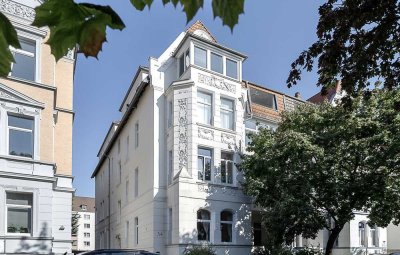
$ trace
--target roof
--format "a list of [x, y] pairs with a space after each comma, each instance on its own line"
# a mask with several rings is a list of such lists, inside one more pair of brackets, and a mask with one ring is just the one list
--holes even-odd
[[341, 83], [342, 82], [338, 81], [335, 87], [329, 88], [324, 94], [322, 91], [314, 95], [308, 99], [306, 100], [309, 102], [317, 104], [321, 104], [325, 101], [329, 101], [333, 99], [335, 95], [341, 91]]
[[192, 34], [197, 30], [201, 30], [205, 32], [211, 37], [212, 41], [212, 42], [217, 43], [216, 39], [215, 38], [210, 32], [204, 25], [200, 20], [198, 20], [186, 30], [186, 32]]
[[113, 127], [116, 126], [118, 126], [115, 128], [118, 128], [119, 122], [120, 121], [113, 121], [110, 126], [104, 139], [98, 151], [97, 156], [97, 157], [99, 156], [102, 149], [106, 143], [107, 139], [109, 136], [111, 132]]
[[144, 66], [139, 66], [131, 83], [131, 84], [126, 93], [123, 100], [122, 101], [120, 106], [119, 111], [122, 111], [122, 109], [126, 100], [127, 99], [130, 92], [132, 88], [133, 87], [136, 80], [141, 71], [144, 71], [149, 72], [149, 68]]
[[[74, 196], [72, 200], [72, 211], [76, 211], [81, 212], [79, 211], [91, 212], [95, 212], [95, 198], [91, 197], [88, 197]], [[82, 205], [86, 205], [87, 210], [82, 210], [81, 204]]]

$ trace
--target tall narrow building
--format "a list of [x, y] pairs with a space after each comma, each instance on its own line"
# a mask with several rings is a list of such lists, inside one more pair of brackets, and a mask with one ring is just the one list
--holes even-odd
[[213, 36], [199, 20], [186, 31], [180, 34], [158, 59], [151, 57], [147, 67], [139, 67], [120, 107], [122, 118], [111, 125], [98, 154], [99, 161], [93, 173], [96, 183], [96, 248], [127, 248], [142, 249], [169, 255], [181, 254], [190, 247], [205, 244], [212, 245], [220, 255], [225, 254], [238, 255], [249, 254], [253, 246], [262, 245], [265, 238], [262, 233], [259, 210], [252, 205], [251, 198], [244, 195], [240, 184], [242, 177], [236, 166], [247, 142], [246, 133], [257, 132], [259, 123], [265, 127], [276, 128], [280, 120], [279, 111], [291, 109], [304, 101], [242, 81], [242, 63], [247, 58], [244, 54], [219, 44]]
[[35, 15], [34, 7], [42, 3], [42, 0], [2, 0], [0, 4], [0, 11], [8, 17], [17, 31], [21, 49], [11, 49], [15, 59], [8, 77], [0, 78], [0, 220], [0, 253], [15, 254], [65, 254], [71, 252], [71, 207], [73, 190], [72, 183], [72, 127], [74, 114], [73, 109], [73, 82], [75, 61], [73, 51], [57, 62], [51, 54], [50, 47], [45, 43], [49, 35], [49, 28], [37, 28], [30, 25]]

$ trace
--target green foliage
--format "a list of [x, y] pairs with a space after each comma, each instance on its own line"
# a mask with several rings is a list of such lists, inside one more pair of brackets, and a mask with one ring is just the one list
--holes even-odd
[[[46, 26], [50, 28], [50, 38], [46, 43], [50, 45], [52, 54], [58, 60], [67, 54], [68, 50], [76, 48], [87, 57], [91, 56], [97, 58], [98, 54], [106, 40], [106, 28], [123, 30], [125, 26], [123, 22], [116, 12], [109, 6], [105, 6], [86, 3], [75, 3], [74, 0], [48, 0], [35, 9], [36, 13], [35, 19], [32, 25], [39, 27]], [[11, 63], [14, 59], [9, 49], [9, 45], [19, 49], [20, 47], [15, 30], [5, 15], [0, 12], [0, 55], [0, 76], [6, 76], [10, 71]], [[212, 5], [214, 17], [220, 17], [224, 25], [227, 25], [232, 30], [238, 22], [239, 15], [244, 12], [244, 0], [213, 0]], [[187, 17], [187, 22], [191, 21], [198, 11], [204, 5], [204, 0], [161, 0], [164, 5], [171, 2], [175, 7], [180, 4]], [[154, 0], [129, 0], [137, 10], [142, 11], [146, 6], [150, 8]]]
[[77, 235], [79, 226], [79, 220], [80, 216], [77, 212], [73, 212], [72, 214], [71, 221], [71, 235]]
[[322, 255], [322, 252], [320, 250], [313, 247], [305, 247], [304, 249], [299, 250], [293, 254], [297, 255]]
[[215, 250], [208, 246], [195, 246], [195, 247], [188, 249], [183, 253], [186, 255], [216, 255], [216, 254]]
[[16, 48], [20, 48], [20, 46], [16, 32], [10, 21], [9, 21], [5, 15], [0, 12], [0, 34], [3, 36], [0, 36], [0, 76], [4, 76], [8, 75], [11, 70], [11, 62], [15, 62], [12, 54], [9, 48], [9, 46]]
[[319, 8], [319, 21], [317, 29], [318, 40], [299, 56], [292, 64], [292, 69], [287, 81], [288, 88], [296, 84], [301, 77], [302, 69], [309, 71], [318, 65], [318, 85], [322, 87], [322, 92], [326, 92], [337, 79], [342, 80], [342, 88], [351, 96], [355, 96], [361, 91], [367, 91], [374, 82], [376, 86], [382, 82], [383, 86], [388, 89], [399, 87], [400, 81], [400, 2], [396, 0], [329, 0]]
[[281, 124], [276, 132], [265, 129], [252, 137], [252, 143], [249, 148], [250, 154], [244, 156], [242, 166], [246, 178], [245, 187], [247, 194], [254, 196], [257, 205], [264, 208], [263, 223], [275, 239], [274, 245], [278, 245], [282, 242], [291, 243], [296, 235], [302, 234], [304, 238], [314, 238], [319, 230], [325, 228], [330, 231], [326, 254], [330, 254], [328, 250], [333, 244], [344, 225], [354, 217], [354, 212], [368, 210], [371, 223], [382, 227], [387, 226], [393, 219], [396, 224], [400, 222], [400, 137], [398, 133], [400, 129], [400, 91], [377, 91], [368, 97], [355, 97], [348, 108], [336, 107], [326, 104], [321, 106], [305, 105], [292, 112], [283, 113]]
[[77, 44], [79, 49], [86, 57], [89, 56], [97, 57], [98, 52], [102, 49], [103, 42], [106, 41], [106, 28], [107, 26], [113, 29], [118, 29], [122, 30], [125, 26], [117, 14], [108, 6], [103, 6], [85, 3], [76, 4], [73, 0], [48, 0], [36, 8], [36, 14], [35, 19], [32, 25], [39, 27], [48, 26], [50, 29], [50, 37], [47, 42], [51, 47], [52, 53], [57, 60], [63, 57], [69, 50], [75, 48]]

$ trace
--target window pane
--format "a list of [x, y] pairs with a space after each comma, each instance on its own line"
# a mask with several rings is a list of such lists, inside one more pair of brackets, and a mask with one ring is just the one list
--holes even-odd
[[232, 242], [232, 224], [222, 223], [221, 224], [221, 242]]
[[224, 110], [221, 110], [221, 127], [224, 128], [232, 130], [234, 129], [234, 123], [233, 112], [228, 112]]
[[211, 179], [211, 167], [212, 163], [211, 162], [211, 158], [205, 158], [205, 171], [204, 176], [205, 174], [205, 180], [210, 181]]
[[222, 74], [223, 72], [223, 65], [222, 56], [218, 55], [214, 53], [211, 53], [211, 70]]
[[26, 40], [22, 39], [20, 39], [21, 50], [22, 49], [24, 51], [31, 52], [29, 53], [35, 54], [36, 52], [36, 43], [33, 41]]
[[227, 162], [223, 161], [221, 163], [221, 181], [222, 183], [226, 183], [226, 163]]
[[222, 152], [221, 153], [221, 158], [227, 160], [233, 160], [233, 155], [232, 153]]
[[276, 111], [277, 107], [276, 106], [275, 95], [267, 92], [254, 89], [250, 88], [250, 92], [251, 102], [257, 104], [270, 108], [275, 109]]
[[8, 125], [11, 126], [26, 129], [33, 130], [33, 119], [24, 117], [20, 117], [11, 115], [8, 115]]
[[237, 62], [229, 59], [226, 59], [226, 75], [233, 78], [237, 79], [238, 77]]
[[6, 196], [6, 202], [7, 204], [22, 205], [32, 205], [32, 194], [22, 193], [8, 193], [7, 191]]
[[28, 132], [10, 129], [9, 132], [9, 154], [19, 156], [32, 158], [33, 152], [33, 136], [32, 132]]
[[32, 81], [36, 80], [35, 79], [35, 58], [30, 56], [23, 55], [19, 53], [15, 53], [14, 57], [15, 59], [15, 63], [13, 63], [11, 73], [12, 76]]
[[210, 239], [210, 223], [208, 222], [197, 222], [198, 240], [201, 241], [209, 241]]
[[189, 51], [190, 50], [186, 51], [185, 56], [185, 70], [189, 67], [190, 63], [190, 56]]
[[227, 174], [228, 178], [227, 179], [227, 183], [232, 184], [233, 184], [233, 162], [229, 161], [227, 163]]
[[262, 245], [262, 232], [261, 223], [253, 223], [253, 241], [255, 246], [259, 246]]
[[7, 231], [10, 233], [30, 233], [31, 231], [31, 209], [29, 208], [8, 208], [7, 215]]
[[202, 220], [210, 220], [210, 212], [206, 210], [200, 210], [198, 211], [197, 212], [197, 219]]
[[211, 106], [200, 104], [198, 104], [198, 108], [199, 122], [205, 124], [211, 125], [211, 119], [212, 121], [211, 112]]
[[227, 211], [222, 211], [221, 214], [221, 221], [231, 221], [233, 220], [233, 216], [231, 212]]
[[196, 47], [194, 49], [194, 64], [199, 66], [202, 67], [207, 68], [207, 51], [203, 49]]
[[181, 76], [183, 74], [184, 70], [184, 55], [183, 55], [179, 58], [178, 62], [179, 60], [179, 76]]
[[204, 161], [203, 157], [198, 157], [198, 178], [199, 180], [203, 180], [203, 173], [204, 165]]
[[202, 92], [198, 92], [198, 102], [209, 105], [213, 104], [212, 103], [212, 95], [210, 94], [204, 93]]
[[209, 149], [202, 148], [198, 148], [198, 154], [204, 156], [211, 157], [212, 155], [212, 151]]
[[233, 100], [232, 100], [221, 98], [221, 108], [222, 108], [233, 111], [234, 105], [234, 104]]

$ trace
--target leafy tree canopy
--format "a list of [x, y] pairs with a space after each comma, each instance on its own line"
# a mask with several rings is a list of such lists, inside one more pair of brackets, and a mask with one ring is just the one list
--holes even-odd
[[291, 243], [296, 235], [302, 234], [306, 238], [314, 238], [319, 230], [326, 228], [331, 232], [325, 252], [330, 255], [335, 241], [345, 224], [354, 218], [354, 211], [368, 211], [370, 223], [385, 227], [393, 220], [397, 225], [400, 221], [400, 89], [392, 91], [382, 90], [374, 92], [369, 98], [361, 97], [354, 98], [352, 103], [348, 108], [336, 107], [326, 104], [320, 106], [310, 105], [300, 106], [296, 111], [284, 113], [279, 128], [275, 131], [264, 129], [259, 133], [252, 136], [252, 142], [248, 149], [250, 154], [244, 156], [242, 166], [246, 178], [245, 189], [248, 194], [255, 197], [255, 203], [264, 209], [264, 223], [271, 233], [277, 248], [282, 242]]
[[300, 78], [303, 69], [311, 71], [315, 65], [318, 69], [318, 85], [322, 87], [323, 94], [338, 80], [342, 80], [342, 87], [349, 96], [355, 96], [358, 92], [371, 90], [372, 85], [382, 85], [389, 90], [400, 86], [400, 0], [327, 0], [319, 9], [319, 21], [317, 29], [318, 40], [299, 56], [292, 64], [292, 69], [287, 81], [288, 88], [295, 85]]
[[[50, 38], [46, 43], [50, 45], [52, 54], [58, 60], [67, 54], [68, 50], [77, 47], [78, 51], [82, 53], [87, 57], [89, 56], [96, 57], [102, 48], [102, 44], [106, 41], [106, 28], [123, 30], [126, 26], [116, 12], [109, 6], [105, 6], [87, 3], [75, 3], [74, 0], [48, 0], [36, 8], [36, 14], [35, 19], [32, 25], [39, 27], [46, 26], [50, 28]], [[0, 45], [0, 76], [6, 76], [10, 73], [11, 62], [15, 62], [11, 53], [9, 47], [20, 48], [16, 31], [5, 15], [0, 12]], [[223, 23], [232, 29], [238, 22], [239, 15], [244, 12], [244, 0], [212, 0], [212, 6], [214, 18], [220, 17]], [[195, 15], [204, 4], [204, 0], [162, 0], [163, 5], [171, 3], [176, 7], [180, 4], [186, 14], [188, 23]], [[142, 10], [146, 7], [150, 8], [154, 0], [130, 0], [131, 4], [138, 10]]]

